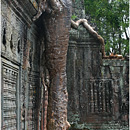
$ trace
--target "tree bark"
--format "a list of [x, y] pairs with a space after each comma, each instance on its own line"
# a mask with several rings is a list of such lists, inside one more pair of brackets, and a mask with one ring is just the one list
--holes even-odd
[[46, 34], [46, 44], [45, 42], [46, 48], [46, 55], [47, 67], [49, 71], [50, 81], [49, 91], [48, 96], [49, 94], [48, 107], [48, 121], [47, 129], [50, 130], [66, 130], [68, 126], [67, 125], [67, 107], [68, 97], [66, 79], [66, 58], [68, 46], [69, 37], [70, 21], [70, 17], [71, 13], [70, 10], [64, 7], [62, 11], [63, 12], [57, 11], [56, 12], [56, 13], [50, 15], [46, 15], [44, 18], [44, 22], [46, 29], [45, 28]]
[[[33, 20], [37, 19], [41, 14], [42, 13], [40, 12], [45, 10], [45, 14], [43, 20], [44, 20], [45, 32], [45, 46], [46, 64], [47, 68], [48, 68], [50, 80], [50, 84], [48, 90], [48, 97], [47, 126], [47, 130], [66, 130], [68, 129], [70, 125], [67, 121], [67, 107], [68, 97], [67, 88], [66, 67], [66, 58], [68, 46], [69, 38], [69, 34], [71, 19], [71, 4], [70, 0], [43, 0], [40, 2], [46, 2], [46, 7], [42, 7], [40, 8], [38, 13], [34, 18]], [[40, 6], [42, 5], [41, 3]]]

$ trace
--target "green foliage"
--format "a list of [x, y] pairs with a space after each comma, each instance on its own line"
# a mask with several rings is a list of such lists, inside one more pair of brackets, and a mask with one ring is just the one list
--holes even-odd
[[78, 17], [76, 15], [72, 15], [71, 18], [72, 20], [76, 20], [74, 19]]
[[[129, 39], [127, 34], [127, 30], [129, 23], [129, 1], [127, 0], [85, 0], [85, 2], [86, 14], [90, 14], [92, 21], [90, 22], [94, 22], [97, 26], [99, 34], [104, 38], [105, 42], [105, 50], [107, 54], [111, 54], [109, 53], [112, 52], [118, 54], [127, 55], [129, 52]], [[126, 38], [127, 39], [122, 38], [122, 34], [125, 34]]]

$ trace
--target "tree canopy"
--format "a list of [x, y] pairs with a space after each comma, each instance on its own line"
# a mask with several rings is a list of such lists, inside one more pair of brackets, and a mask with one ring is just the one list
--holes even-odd
[[109, 55], [112, 51], [114, 54], [118, 54], [127, 55], [129, 52], [129, 35], [130, 35], [128, 31], [129, 21], [129, 1], [127, 0], [85, 0], [85, 4], [86, 14], [89, 14], [93, 23], [95, 23], [98, 29], [98, 33], [104, 38], [105, 42], [105, 50], [107, 55]]

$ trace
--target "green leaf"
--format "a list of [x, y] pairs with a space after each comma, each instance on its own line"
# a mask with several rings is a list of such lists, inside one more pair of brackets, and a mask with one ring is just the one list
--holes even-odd
[[[95, 24], [96, 25], [98, 29], [98, 33], [103, 37], [106, 42], [105, 49], [107, 54], [111, 53], [110, 52], [110, 48], [112, 48], [115, 53], [116, 53], [120, 52], [118, 46], [120, 41], [121, 47], [121, 54], [124, 55], [128, 54], [129, 52], [128, 47], [129, 49], [129, 42], [128, 40], [124, 41], [122, 37], [119, 37], [119, 33], [121, 36], [125, 31], [125, 30], [129, 25], [129, 1], [127, 0], [113, 0], [110, 2], [107, 1], [109, 0], [85, 0], [85, 3], [86, 15], [90, 14], [91, 22]], [[122, 46], [126, 45], [125, 46], [125, 47]]]

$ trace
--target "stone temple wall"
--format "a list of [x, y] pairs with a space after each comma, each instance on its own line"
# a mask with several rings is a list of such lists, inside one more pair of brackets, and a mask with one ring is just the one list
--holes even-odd
[[128, 111], [129, 93], [129, 61], [127, 57], [126, 58], [122, 60], [120, 59], [104, 59], [103, 62], [102, 68], [101, 72], [103, 80], [104, 79], [112, 79], [112, 83], [113, 95], [112, 95], [114, 100], [112, 101], [113, 111], [113, 119], [116, 120], [129, 121], [126, 119], [124, 119], [124, 116], [127, 115], [129, 110]]
[[[102, 119], [104, 118], [108, 118], [108, 121], [111, 116], [111, 110], [109, 110], [109, 107], [111, 107], [111, 103], [108, 103], [110, 99], [106, 101], [104, 97], [105, 94], [107, 99], [110, 95], [112, 93], [111, 86], [112, 81], [109, 79], [106, 80], [101, 78], [102, 53], [101, 55], [101, 44], [99, 41], [95, 40], [93, 36], [81, 25], [77, 30], [73, 29], [71, 29], [70, 34], [69, 46], [68, 51], [67, 65], [68, 91], [69, 95], [68, 110], [68, 118], [70, 122], [75, 122], [75, 119], [77, 119], [79, 124], [80, 123], [98, 123], [104, 120]], [[103, 91], [105, 85], [106, 86], [108, 87], [104, 90]], [[108, 93], [105, 91], [110, 91], [110, 93]], [[107, 103], [107, 107], [106, 108], [105, 103]], [[108, 94], [107, 96], [106, 93]]]
[[[129, 70], [128, 58], [122, 60], [120, 59], [102, 59], [101, 49], [101, 45], [81, 24], [77, 30], [71, 28], [67, 59], [67, 79], [68, 79], [67, 83], [69, 99], [68, 104], [68, 119], [71, 124], [73, 130], [88, 129], [92, 130], [99, 129], [106, 130], [110, 128], [113, 129], [119, 129], [124, 127], [124, 129], [128, 129], [128, 100], [129, 102], [128, 95], [129, 90], [128, 85], [129, 85], [128, 76]], [[73, 15], [77, 16], [75, 20], [84, 18], [89, 16], [84, 16], [84, 0], [80, 1], [75, 1], [80, 4], [73, 4]]]
[[[94, 37], [93, 37], [81, 24], [77, 30], [71, 28], [70, 35], [67, 62], [67, 79], [68, 79], [67, 83], [69, 99], [68, 106], [68, 118], [74, 128], [74, 130], [80, 128], [82, 125], [82, 128], [97, 129], [105, 129], [109, 127], [108, 123], [111, 122], [113, 123], [111, 125], [117, 129], [123, 127], [118, 124], [118, 128], [114, 125], [118, 122], [128, 124], [128, 86], [129, 82], [128, 81], [128, 75], [129, 69], [128, 59], [102, 59], [101, 49], [101, 45], [99, 41], [96, 41]], [[124, 129], [128, 129], [127, 125]], [[84, 128], [83, 125], [87, 125]]]
[[40, 47], [41, 49], [39, 37], [36, 24], [32, 24], [32, 17], [36, 14], [37, 10], [37, 5], [35, 1], [24, 0], [19, 2], [15, 0], [12, 1], [8, 0], [2, 0], [1, 3], [2, 10], [1, 19], [2, 19], [1, 24], [1, 45], [2, 51], [1, 49], [2, 65], [2, 83], [1, 87], [2, 91], [1, 97], [2, 95], [2, 120], [1, 124], [2, 126], [2, 130], [9, 130], [7, 129], [14, 130], [36, 130], [38, 126], [40, 109], [41, 89], [43, 90], [41, 83], [40, 74]]
[[[86, 118], [85, 112], [89, 112], [89, 105], [87, 100], [90, 100], [86, 97], [88, 97], [88, 89], [87, 87], [89, 83], [92, 80], [97, 79], [101, 77], [100, 74], [102, 73], [100, 72], [101, 62], [100, 43], [94, 39], [82, 25], [77, 29], [79, 30], [71, 29], [70, 34], [69, 46], [68, 50], [67, 71], [68, 83], [69, 101], [69, 107], [68, 111], [72, 111], [79, 112], [79, 114], [81, 114], [82, 119]], [[86, 100], [86, 102], [83, 101]]]

